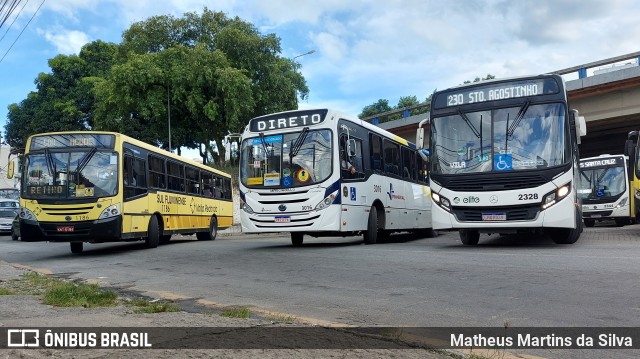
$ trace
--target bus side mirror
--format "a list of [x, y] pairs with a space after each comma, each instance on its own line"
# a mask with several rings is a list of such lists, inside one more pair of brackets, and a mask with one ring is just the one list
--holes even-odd
[[7, 174], [7, 178], [9, 179], [13, 179], [15, 171], [15, 163], [14, 161], [10, 161], [8, 164]]
[[629, 139], [627, 141], [626, 139], [624, 150], [624, 155], [630, 157], [630, 158], [632, 157], [634, 153], [633, 148], [634, 148], [634, 144], [633, 140]]
[[424, 161], [428, 163], [429, 161], [429, 151], [426, 149], [422, 149], [418, 151], [419, 154]]
[[355, 157], [356, 155], [356, 143], [355, 139], [349, 139], [347, 143], [347, 152], [349, 157]]
[[421, 127], [417, 129], [416, 136], [416, 146], [419, 150], [420, 149], [424, 148], [424, 129], [425, 128]]

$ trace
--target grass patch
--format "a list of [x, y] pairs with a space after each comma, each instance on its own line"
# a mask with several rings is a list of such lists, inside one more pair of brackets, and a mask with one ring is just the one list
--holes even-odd
[[225, 310], [220, 313], [220, 315], [224, 317], [235, 318], [240, 318], [244, 319], [249, 318], [250, 314], [250, 311], [248, 307], [242, 307], [240, 308], [233, 308]]
[[6, 288], [0, 288], [0, 295], [11, 295], [15, 293], [11, 290]]
[[174, 303], [170, 302], [151, 302], [147, 300], [136, 299], [129, 302], [129, 305], [135, 306], [137, 308], [133, 312], [138, 314], [145, 313], [150, 313], [173, 312], [177, 312], [182, 311], [180, 307]]
[[275, 322], [290, 324], [291, 324], [295, 321], [295, 317], [288, 315], [283, 315], [268, 313], [270, 314], [266, 315], [266, 319]]
[[113, 292], [100, 289], [96, 284], [77, 284], [69, 282], [59, 282], [46, 289], [43, 298], [44, 303], [50, 305], [64, 307], [86, 307], [84, 308], [112, 306], [116, 304], [117, 294]]

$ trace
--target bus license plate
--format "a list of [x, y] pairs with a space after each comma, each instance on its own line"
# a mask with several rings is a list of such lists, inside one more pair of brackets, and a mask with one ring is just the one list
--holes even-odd
[[506, 221], [506, 213], [483, 213], [482, 216], [482, 220], [485, 221]]
[[290, 216], [276, 216], [275, 219], [275, 223], [289, 223], [290, 221]]
[[57, 232], [74, 232], [75, 229], [74, 226], [57, 226]]

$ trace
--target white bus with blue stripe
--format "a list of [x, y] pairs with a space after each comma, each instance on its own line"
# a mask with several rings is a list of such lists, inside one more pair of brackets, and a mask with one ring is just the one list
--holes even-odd
[[240, 153], [240, 187], [241, 209], [240, 214], [242, 231], [247, 233], [290, 232], [292, 245], [301, 246], [305, 235], [312, 237], [363, 235], [365, 244], [372, 244], [394, 232], [412, 232], [425, 236], [431, 235], [431, 202], [428, 181], [426, 155], [418, 153], [414, 144], [374, 125], [329, 109], [314, 109], [281, 112], [252, 119], [243, 132]]
[[583, 221], [586, 227], [593, 227], [596, 221], [614, 220], [617, 226], [623, 226], [631, 222], [630, 194], [627, 167], [628, 159], [623, 155], [606, 155], [581, 159], [579, 163], [580, 171], [579, 192], [582, 202]]
[[429, 126], [429, 144], [424, 143], [424, 129], [419, 129], [418, 146], [430, 145], [430, 182], [434, 204], [432, 221], [435, 229], [458, 229], [463, 245], [477, 245], [481, 233], [545, 232], [558, 244], [570, 244], [577, 241], [582, 231], [582, 208], [577, 186], [579, 180], [578, 145], [582, 136], [586, 135], [585, 119], [569, 108], [564, 80], [559, 75], [542, 75], [474, 83], [436, 92], [432, 96]]

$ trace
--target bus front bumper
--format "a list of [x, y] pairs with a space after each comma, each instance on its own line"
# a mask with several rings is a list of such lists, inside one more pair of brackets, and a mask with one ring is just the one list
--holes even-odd
[[[472, 220], [466, 221], [460, 220], [456, 215], [451, 212], [447, 211], [435, 203], [432, 207], [433, 229], [451, 229], [506, 230], [530, 229], [539, 228], [575, 228], [575, 222], [576, 204], [572, 201], [573, 196], [569, 195], [550, 207], [544, 210], [540, 208], [535, 209], [535, 206], [528, 206], [531, 212], [525, 219], [517, 220], [495, 220], [491, 221], [487, 220]], [[485, 208], [478, 208], [476, 211], [483, 214], [495, 214], [496, 210], [489, 207]]]
[[44, 241], [55, 242], [91, 242], [93, 243], [121, 241], [122, 217], [118, 216], [111, 218], [93, 221], [73, 222], [41, 222], [37, 223], [23, 220], [20, 220], [20, 233], [23, 241], [32, 242]]
[[260, 213], [248, 214], [244, 211], [240, 215], [242, 232], [249, 233], [278, 232], [309, 232], [336, 231], [340, 230], [341, 205], [332, 205], [324, 209], [306, 212], [288, 213]]

